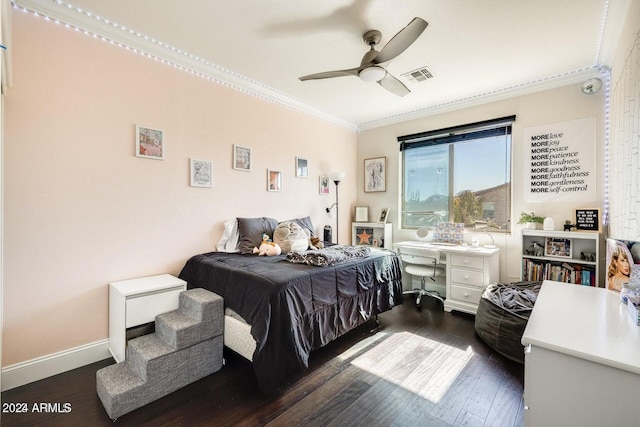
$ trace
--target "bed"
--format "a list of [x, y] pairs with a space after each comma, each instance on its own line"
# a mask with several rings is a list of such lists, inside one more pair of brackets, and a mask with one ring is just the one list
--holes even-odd
[[187, 282], [189, 288], [202, 287], [223, 297], [225, 305], [225, 345], [252, 361], [255, 374], [262, 392], [269, 394], [275, 393], [291, 375], [307, 367], [311, 352], [402, 302], [401, 263], [395, 252], [382, 249], [369, 251], [368, 255], [320, 267], [303, 263], [292, 262], [286, 254], [270, 257], [253, 255], [245, 253], [212, 252], [194, 256], [188, 260], [179, 276]]

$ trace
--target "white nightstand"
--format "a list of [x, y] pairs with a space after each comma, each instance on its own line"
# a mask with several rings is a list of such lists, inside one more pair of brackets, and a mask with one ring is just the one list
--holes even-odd
[[179, 303], [179, 294], [186, 290], [187, 282], [168, 274], [145, 277], [109, 283], [109, 349], [116, 362], [122, 362], [125, 358], [126, 339], [127, 329], [155, 321], [156, 315], [178, 309]]

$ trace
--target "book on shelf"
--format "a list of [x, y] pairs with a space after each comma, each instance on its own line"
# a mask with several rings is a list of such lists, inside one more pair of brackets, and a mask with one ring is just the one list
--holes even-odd
[[583, 266], [579, 264], [571, 264], [564, 262], [561, 264], [537, 260], [525, 259], [523, 261], [523, 280], [530, 281], [535, 281], [550, 280], [569, 283], [580, 284], [586, 286], [595, 286], [595, 270]]

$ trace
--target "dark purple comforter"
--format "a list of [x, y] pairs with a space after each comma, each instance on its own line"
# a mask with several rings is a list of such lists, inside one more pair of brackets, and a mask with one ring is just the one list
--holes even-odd
[[214, 252], [195, 256], [188, 260], [179, 277], [188, 282], [188, 288], [203, 287], [223, 297], [225, 305], [240, 314], [251, 326], [251, 333], [258, 345], [253, 357], [253, 365], [261, 390], [266, 393], [275, 393], [286, 378], [308, 366], [308, 359], [311, 351], [319, 348], [378, 314], [388, 310], [402, 302], [401, 262], [393, 251], [381, 250], [371, 252], [370, 256], [327, 267], [318, 267], [287, 262], [284, 255], [273, 257], [234, 254]]

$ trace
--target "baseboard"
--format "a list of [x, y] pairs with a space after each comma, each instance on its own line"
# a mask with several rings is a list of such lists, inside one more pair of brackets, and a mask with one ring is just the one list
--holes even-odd
[[96, 342], [49, 355], [23, 362], [3, 368], [1, 373], [2, 377], [1, 379], [2, 391], [4, 391], [52, 376], [111, 357], [108, 348], [108, 339]]

